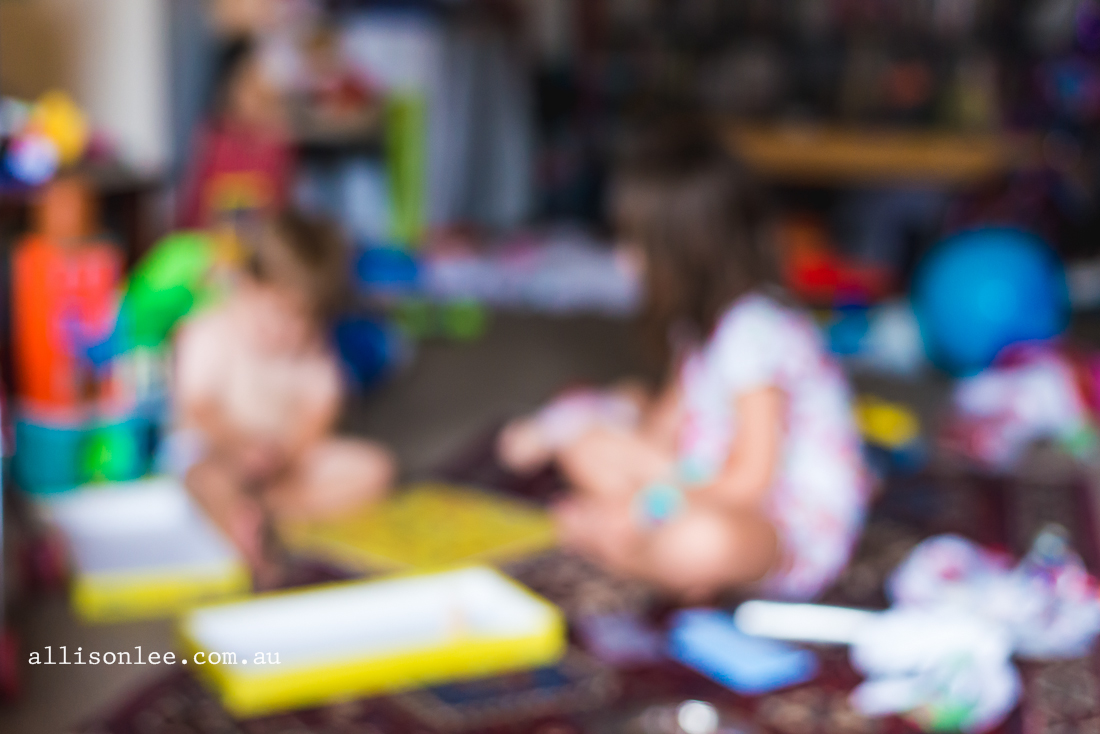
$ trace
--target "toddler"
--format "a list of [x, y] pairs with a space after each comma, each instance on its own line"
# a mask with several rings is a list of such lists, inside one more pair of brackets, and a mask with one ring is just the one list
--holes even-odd
[[213, 117], [199, 129], [191, 163], [182, 193], [179, 219], [182, 226], [189, 228], [237, 227], [243, 218], [245, 225], [255, 216], [269, 215], [288, 205], [295, 161], [281, 92], [263, 63], [254, 43], [247, 39], [237, 39], [227, 44], [220, 58]]
[[592, 556], [615, 571], [650, 581], [684, 597], [700, 599], [731, 587], [783, 598], [813, 598], [840, 574], [861, 528], [869, 491], [845, 378], [828, 355], [811, 320], [769, 290], [759, 215], [737, 166], [703, 133], [683, 132], [652, 139], [619, 177], [614, 199], [618, 228], [645, 272], [648, 320], [671, 365], [669, 382], [658, 397], [648, 398], [636, 386], [564, 396], [534, 416], [514, 422], [502, 432], [498, 448], [505, 465], [527, 471], [554, 459], [574, 489], [572, 495], [555, 509], [562, 542]]
[[269, 522], [325, 516], [380, 498], [390, 485], [395, 467], [390, 452], [368, 441], [332, 436], [342, 394], [340, 369], [323, 327], [346, 276], [339, 237], [329, 227], [287, 212], [262, 225], [237, 288], [227, 300], [183, 325], [176, 339], [175, 396], [177, 428], [168, 439], [171, 468], [258, 570], [265, 567], [264, 532]]

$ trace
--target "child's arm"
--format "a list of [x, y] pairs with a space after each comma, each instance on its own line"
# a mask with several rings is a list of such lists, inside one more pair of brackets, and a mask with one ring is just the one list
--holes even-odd
[[211, 449], [223, 455], [234, 455], [249, 442], [226, 416], [223, 408], [221, 379], [227, 366], [224, 314], [216, 313], [201, 316], [188, 322], [179, 331], [174, 342], [174, 382], [173, 387], [175, 407], [180, 427], [198, 429], [206, 438]]
[[648, 440], [663, 448], [675, 452], [683, 418], [682, 393], [678, 380], [671, 380], [652, 400], [643, 417], [641, 430]]
[[283, 436], [282, 449], [290, 456], [297, 456], [331, 432], [339, 416], [343, 387], [340, 370], [335, 358], [331, 353], [325, 352], [310, 358], [302, 364], [302, 376], [298, 383], [303, 387], [296, 400], [295, 419]]
[[785, 395], [781, 389], [774, 387], [763, 387], [744, 393], [736, 398], [734, 408], [738, 421], [738, 427], [729, 456], [718, 477], [709, 485], [689, 495], [709, 504], [730, 508], [759, 508], [771, 486], [780, 455], [784, 433]]

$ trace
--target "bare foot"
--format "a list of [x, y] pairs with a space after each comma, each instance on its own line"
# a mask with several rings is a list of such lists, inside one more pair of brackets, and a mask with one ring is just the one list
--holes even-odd
[[604, 502], [585, 498], [571, 498], [558, 503], [552, 510], [557, 526], [559, 541], [564, 547], [589, 557], [598, 563], [617, 573], [629, 576], [637, 576], [643, 532], [634, 521], [629, 504]]
[[548, 464], [553, 459], [553, 450], [537, 420], [529, 418], [510, 422], [504, 428], [498, 436], [497, 445], [497, 455], [504, 466], [514, 472], [521, 474], [533, 473]]

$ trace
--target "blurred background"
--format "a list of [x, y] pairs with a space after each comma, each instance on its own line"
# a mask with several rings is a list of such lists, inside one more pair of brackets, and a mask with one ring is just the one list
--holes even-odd
[[[492, 463], [492, 430], [570, 386], [662, 374], [635, 337], [644, 298], [639, 273], [616, 246], [608, 189], [617, 161], [631, 142], [671, 114], [701, 116], [766, 190], [774, 210], [774, 253], [786, 291], [813, 313], [825, 342], [853, 380], [867, 456], [884, 485], [857, 559], [826, 600], [848, 606], [883, 607], [883, 578], [922, 537], [953, 531], [993, 549], [1022, 557], [1041, 528], [1053, 522], [1093, 573], [1100, 549], [1092, 532], [1100, 362], [1100, 1], [1084, 0], [0, 0], [0, 374], [4, 382], [4, 519], [0, 729], [13, 732], [373, 732], [483, 730], [489, 725], [463, 708], [464, 724], [423, 714], [436, 703], [345, 703], [296, 715], [234, 719], [189, 676], [137, 667], [43, 668], [25, 664], [32, 649], [173, 650], [173, 610], [101, 619], [75, 596], [83, 570], [73, 571], [73, 529], [50, 503], [87, 483], [132, 481], [150, 474], [165, 426], [172, 327], [157, 324], [177, 304], [156, 279], [165, 273], [195, 302], [175, 233], [223, 225], [224, 213], [290, 205], [337, 223], [348, 248], [351, 299], [331, 333], [351, 390], [341, 408], [340, 429], [391, 445], [405, 483], [434, 478], [542, 500], [553, 491], [554, 477], [521, 482]], [[505, 569], [565, 610], [574, 642], [600, 660], [569, 671], [548, 709], [514, 701], [532, 681], [454, 695], [503, 709], [496, 730], [541, 732], [894, 731], [919, 725], [855, 713], [844, 698], [856, 679], [843, 661], [823, 653], [823, 683], [754, 698], [644, 657], [623, 667], [603, 660], [578, 619], [667, 618], [668, 605], [576, 561], [543, 556], [509, 558]], [[1021, 705], [994, 722], [1012, 731], [1094, 731], [1100, 720], [1100, 672], [1087, 657], [1027, 668]], [[60, 280], [48, 260], [18, 254], [59, 232], [83, 248]], [[328, 558], [295, 566], [299, 585], [354, 575]], [[50, 199], [51, 184], [76, 178], [88, 205]], [[121, 313], [157, 336], [120, 344]], [[240, 81], [241, 39], [258, 61], [260, 78]], [[77, 311], [60, 315], [53, 303], [70, 290], [81, 292]], [[624, 625], [634, 655], [650, 630]]]

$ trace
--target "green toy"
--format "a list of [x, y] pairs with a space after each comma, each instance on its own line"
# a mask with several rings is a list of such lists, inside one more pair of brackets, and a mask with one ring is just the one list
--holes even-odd
[[124, 481], [138, 478], [144, 471], [142, 456], [143, 452], [139, 444], [138, 432], [133, 425], [125, 423], [100, 427], [89, 432], [80, 457], [80, 466], [81, 478], [85, 481], [95, 482], [102, 481]]
[[487, 329], [488, 316], [486, 308], [478, 302], [472, 301], [458, 301], [446, 304], [442, 307], [440, 317], [443, 332], [450, 338], [459, 341], [473, 341], [481, 337]]
[[213, 236], [202, 232], [185, 231], [167, 235], [138, 263], [128, 281], [121, 301], [116, 325], [108, 339], [87, 349], [87, 356], [98, 368], [119, 356], [139, 348], [160, 351], [180, 320], [197, 308], [201, 308], [216, 300], [221, 295], [221, 285], [216, 277], [219, 263], [228, 262], [235, 251]]
[[153, 347], [161, 345], [169, 336], [178, 322], [195, 308], [205, 305], [216, 298], [216, 288], [209, 282], [217, 260], [215, 241], [210, 235], [198, 232], [178, 232], [166, 237], [140, 262], [129, 280], [120, 311], [120, 321], [124, 319], [130, 347], [140, 346]]
[[421, 298], [406, 298], [397, 305], [394, 315], [397, 325], [412, 338], [423, 339], [434, 337], [442, 337], [456, 341], [468, 342], [476, 340], [484, 335], [488, 327], [489, 318], [487, 309], [481, 304], [473, 300], [436, 304]]

